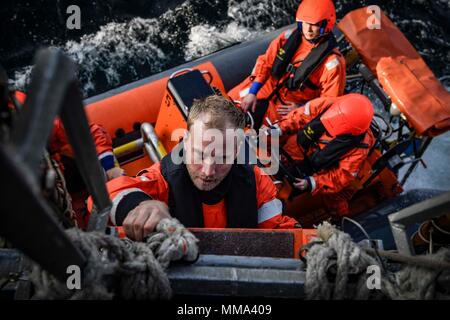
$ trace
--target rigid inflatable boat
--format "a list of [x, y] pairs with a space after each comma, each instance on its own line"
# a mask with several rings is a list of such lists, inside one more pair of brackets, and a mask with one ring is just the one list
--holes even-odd
[[[420, 56], [398, 28], [382, 13], [379, 29], [368, 29], [367, 20], [371, 12], [367, 7], [350, 12], [342, 19], [334, 31], [341, 51], [346, 56], [348, 83], [358, 82], [362, 86], [367, 84], [380, 106], [376, 120], [385, 119], [377, 126], [379, 141], [363, 167], [364, 177], [359, 183], [358, 192], [350, 203], [350, 216], [365, 222], [369, 212], [382, 212], [385, 219], [387, 215], [420, 200], [437, 195], [437, 191], [415, 190], [401, 196], [402, 186], [421, 159], [433, 137], [447, 131], [450, 127], [450, 95], [436, 78]], [[171, 133], [176, 129], [186, 127], [186, 112], [183, 108], [191, 103], [194, 96], [187, 96], [188, 101], [182, 101], [186, 94], [167, 84], [177, 82], [180, 87], [201, 96], [209, 92], [204, 86], [210, 86], [212, 90], [224, 95], [241, 82], [250, 74], [257, 57], [264, 52], [272, 39], [293, 26], [288, 26], [255, 40], [231, 46], [209, 55], [147, 78], [90, 98], [85, 101], [89, 119], [104, 126], [114, 139], [116, 157], [128, 174], [133, 175], [159, 159], [151, 154], [168, 152], [178, 143], [171, 140]], [[285, 199], [288, 214], [298, 219], [309, 227], [328, 217], [322, 208], [320, 196], [303, 195], [293, 199]], [[151, 126], [152, 137], [146, 137], [140, 126], [144, 123]], [[403, 177], [398, 176], [399, 169], [404, 166], [410, 166]], [[195, 78], [203, 74], [204, 81]], [[364, 222], [365, 227], [371, 228], [370, 224]], [[153, 142], [153, 150], [149, 147]]]
[[[417, 52], [397, 27], [383, 13], [379, 22], [381, 28], [368, 28], [367, 20], [371, 12], [365, 7], [346, 14], [334, 30], [341, 51], [346, 57], [348, 89], [359, 90], [366, 85], [379, 106], [373, 128], [377, 135], [377, 143], [364, 165], [364, 177], [358, 184], [358, 192], [350, 203], [350, 219], [341, 227], [357, 241], [378, 239], [382, 248], [410, 255], [415, 252], [410, 237], [422, 222], [448, 214], [449, 194], [436, 190], [412, 190], [403, 193], [402, 186], [419, 163], [432, 139], [450, 129], [450, 95], [434, 75]], [[263, 53], [272, 39], [293, 26], [288, 26], [255, 40], [235, 45], [169, 70], [84, 100], [88, 119], [105, 127], [113, 138], [114, 152], [119, 163], [129, 175], [133, 175], [157, 162], [179, 142], [172, 139], [171, 134], [175, 129], [186, 128], [187, 113], [193, 99], [216, 93], [227, 96], [227, 92], [245, 79], [249, 75], [258, 55]], [[202, 295], [289, 297], [302, 297], [305, 274], [301, 248], [317, 235], [313, 225], [327, 218], [327, 213], [321, 207], [322, 199], [305, 194], [293, 198], [283, 195], [283, 187], [279, 195], [285, 202], [287, 214], [302, 221], [305, 228], [290, 230], [208, 229], [191, 229], [200, 240], [200, 259], [192, 265], [171, 267], [168, 271], [173, 290], [180, 295], [198, 294], [198, 286], [202, 285]], [[49, 247], [58, 242], [60, 247], [54, 249], [59, 259], [40, 258], [38, 248], [25, 241], [15, 241], [16, 245], [49, 270], [60, 275], [67, 262], [80, 260], [78, 255], [61, 249], [67, 244], [67, 238], [55, 236], [54, 241], [42, 239]], [[101, 197], [104, 186], [87, 183], [100, 210], [109, 200]], [[2, 261], [21, 261], [21, 255], [14, 251], [1, 250]], [[39, 203], [38, 196], [24, 187], [24, 192]], [[86, 162], [89, 157], [80, 149], [74, 148]], [[0, 227], [3, 234], [15, 239], [16, 235]], [[92, 172], [87, 169], [82, 172], [88, 181]], [[11, 230], [14, 223], [21, 224], [17, 215], [17, 221], [8, 220]], [[406, 166], [406, 173], [400, 177], [399, 169]], [[99, 210], [94, 216], [104, 216], [106, 212]], [[12, 168], [9, 173], [14, 173], [14, 163], [5, 163]], [[46, 231], [50, 234], [57, 229], [49, 226]], [[17, 188], [27, 186], [27, 180], [21, 185], [17, 181]], [[11, 263], [2, 270], [13, 270]], [[15, 294], [24, 290], [14, 286]]]

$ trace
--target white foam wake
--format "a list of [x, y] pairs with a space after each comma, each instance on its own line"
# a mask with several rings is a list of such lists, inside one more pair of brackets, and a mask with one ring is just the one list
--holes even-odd
[[187, 61], [203, 56], [235, 43], [246, 41], [259, 37], [275, 29], [293, 22], [297, 5], [297, 1], [289, 0], [280, 2], [267, 0], [263, 1], [249, 0], [242, 1], [230, 0], [228, 3], [228, 17], [232, 20], [223, 26], [199, 25], [191, 28], [189, 36], [189, 41], [186, 46], [185, 57]]
[[236, 22], [232, 22], [223, 28], [207, 25], [201, 25], [193, 27], [190, 32], [188, 45], [186, 45], [185, 56], [186, 61], [189, 61], [199, 57], [204, 56], [232, 44], [249, 40], [262, 33], [257, 31], [252, 31], [244, 27], [239, 26]]

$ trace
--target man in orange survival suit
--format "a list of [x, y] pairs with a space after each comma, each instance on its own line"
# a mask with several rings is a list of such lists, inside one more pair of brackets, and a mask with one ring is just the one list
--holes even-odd
[[303, 177], [296, 178], [294, 186], [300, 190], [309, 192], [313, 195], [322, 194], [327, 208], [331, 214], [344, 215], [348, 212], [348, 202], [357, 190], [351, 185], [358, 177], [362, 165], [375, 141], [370, 126], [374, 113], [372, 105], [369, 99], [363, 95], [351, 93], [337, 98], [318, 98], [310, 101], [306, 105], [291, 112], [275, 126], [283, 136], [288, 136], [283, 148], [295, 163], [294, 172], [303, 174]]
[[[48, 147], [49, 152], [53, 159], [57, 161], [65, 177], [67, 189], [72, 198], [72, 205], [76, 215], [76, 222], [77, 226], [84, 229], [87, 225], [87, 215], [85, 202], [88, 196], [86, 191], [84, 182], [77, 168], [73, 157], [73, 153], [64, 130], [61, 120], [56, 117], [54, 124], [49, 140]], [[108, 181], [125, 173], [121, 168], [116, 166], [116, 162], [113, 152], [111, 137], [103, 127], [99, 124], [89, 123], [90, 129], [96, 148], [99, 160], [105, 172]], [[24, 104], [26, 98], [26, 94], [20, 91], [14, 91], [9, 94], [9, 107], [14, 108], [12, 101], [14, 99], [16, 104], [19, 106]]]
[[294, 109], [312, 99], [319, 97], [336, 97], [344, 94], [346, 71], [345, 60], [336, 47], [335, 39], [331, 32], [335, 24], [336, 18], [335, 8], [332, 0], [303, 0], [299, 6], [296, 14], [297, 28], [283, 33], [273, 40], [265, 53], [258, 57], [252, 75], [228, 93], [233, 100], [241, 101], [241, 108], [245, 111], [251, 110], [255, 119], [255, 127], [259, 128], [263, 121], [264, 115], [274, 122]]
[[276, 189], [271, 179], [255, 166], [234, 163], [239, 149], [226, 150], [227, 141], [218, 142], [214, 140], [218, 147], [209, 155], [211, 140], [207, 138], [208, 130], [214, 129], [225, 134], [227, 129], [243, 129], [245, 121], [243, 113], [231, 101], [219, 96], [212, 96], [194, 103], [188, 117], [188, 129], [182, 147], [184, 160], [177, 164], [174, 158], [178, 152], [173, 151], [159, 162], [144, 171], [139, 177], [120, 177], [106, 183], [113, 203], [111, 214], [111, 222], [118, 226], [123, 225], [126, 234], [129, 238], [140, 241], [153, 230], [161, 219], [172, 216], [188, 227], [222, 228], [226, 227], [245, 228], [293, 228], [298, 226], [296, 220], [282, 215], [282, 204], [276, 197]]

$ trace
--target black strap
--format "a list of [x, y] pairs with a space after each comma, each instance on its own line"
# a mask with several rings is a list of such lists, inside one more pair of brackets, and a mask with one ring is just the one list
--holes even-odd
[[152, 197], [147, 194], [143, 192], [136, 191], [125, 195], [118, 204], [115, 213], [115, 221], [117, 226], [122, 226], [124, 221], [129, 213], [139, 205], [142, 201], [152, 200]]
[[[187, 227], [204, 227], [203, 213], [199, 192], [192, 182], [188, 173], [185, 165], [176, 165], [172, 162], [170, 154], [169, 154], [161, 160], [161, 172], [164, 178], [169, 183], [169, 191], [168, 204], [171, 215], [179, 220], [184, 225]], [[184, 210], [185, 207], [188, 210]]]
[[[319, 140], [321, 136], [327, 132], [320, 118], [328, 110], [324, 110], [305, 125], [297, 134], [297, 144], [304, 149], [304, 160], [297, 163], [297, 167], [304, 174], [309, 176], [324, 169], [332, 167], [338, 164], [342, 157], [351, 150], [355, 148], [370, 148], [367, 144], [363, 143], [366, 133], [356, 136], [349, 134], [341, 135], [328, 142], [324, 142]], [[316, 146], [317, 150], [310, 156], [306, 155], [311, 146]], [[323, 149], [320, 149], [318, 145], [320, 143], [328, 143]]]
[[290, 36], [275, 58], [272, 67], [272, 75], [277, 79], [281, 79], [286, 73], [290, 73], [293, 77], [286, 77], [283, 81], [279, 81], [277, 85], [273, 91], [266, 100], [271, 100], [275, 95], [282, 101], [278, 91], [284, 86], [286, 86], [288, 90], [302, 90], [305, 86], [310, 88], [313, 90], [317, 90], [320, 88], [309, 79], [310, 76], [333, 51], [337, 45], [337, 41], [332, 33], [324, 37], [320, 44], [317, 47], [313, 48], [306, 58], [302, 62], [298, 68], [293, 67], [290, 63], [296, 51], [300, 45], [302, 40], [301, 33], [296, 29]]
[[358, 148], [366, 148], [370, 147], [366, 144], [362, 143], [366, 134], [365, 133], [360, 135], [356, 136], [349, 134], [339, 136], [327, 143], [324, 149], [318, 149], [313, 155], [309, 157], [310, 164], [312, 173], [309, 173], [309, 175], [320, 171], [326, 169], [336, 166], [340, 161], [342, 156], [343, 156], [353, 149]]
[[321, 113], [314, 118], [305, 125], [302, 130], [299, 130], [297, 134], [297, 144], [302, 147], [306, 154], [307, 150], [308, 151], [311, 146], [316, 145], [319, 139], [326, 131], [324, 126], [320, 119], [322, 115], [326, 110]]
[[317, 68], [333, 51], [337, 45], [336, 39], [332, 33], [328, 36], [322, 41], [319, 45], [313, 49], [311, 51], [298, 68], [296, 68], [294, 72], [294, 77], [289, 77], [286, 83], [286, 87], [290, 90], [298, 90], [303, 86], [310, 76]]
[[254, 125], [253, 127], [256, 131], [260, 128], [264, 121], [264, 117], [268, 109], [269, 105], [269, 100], [263, 99], [258, 99], [256, 105], [255, 112], [251, 111], [252, 110], [249, 111], [251, 115], [253, 117]]
[[302, 33], [297, 29], [292, 32], [292, 33], [281, 48], [279, 48], [278, 52], [273, 62], [272, 67], [272, 74], [275, 79], [279, 80], [285, 75], [287, 71], [291, 61], [296, 51], [300, 45], [302, 41]]

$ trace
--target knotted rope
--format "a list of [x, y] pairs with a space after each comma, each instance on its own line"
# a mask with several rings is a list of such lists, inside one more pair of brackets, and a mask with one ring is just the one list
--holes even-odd
[[[396, 299], [450, 299], [450, 268], [444, 268], [450, 261], [450, 250], [443, 248], [437, 254], [428, 256], [424, 264], [424, 257], [409, 257], [403, 260], [409, 263], [399, 271], [395, 272], [384, 270], [379, 260], [369, 254], [370, 250], [366, 250], [354, 243], [349, 235], [338, 230], [329, 223], [325, 222], [318, 227], [318, 236], [322, 243], [316, 243], [309, 250], [306, 256], [307, 262], [307, 267], [305, 287], [305, 292], [308, 299], [377, 299], [381, 298]], [[372, 274], [367, 272], [369, 265], [379, 268], [381, 277], [379, 290], [369, 288], [368, 279]]]
[[83, 269], [83, 273], [81, 277], [81, 290], [69, 289], [66, 283], [62, 283], [35, 264], [30, 277], [36, 288], [35, 299], [110, 299], [117, 297], [128, 299], [169, 299], [172, 295], [170, 283], [164, 270], [168, 267], [171, 261], [183, 259], [189, 261], [194, 261], [198, 256], [197, 238], [175, 219], [162, 219], [158, 225], [155, 233], [144, 242], [133, 242], [127, 239], [123, 240], [97, 232], [86, 233], [76, 229], [71, 229], [66, 232], [74, 245], [79, 248], [86, 258], [87, 262]]

